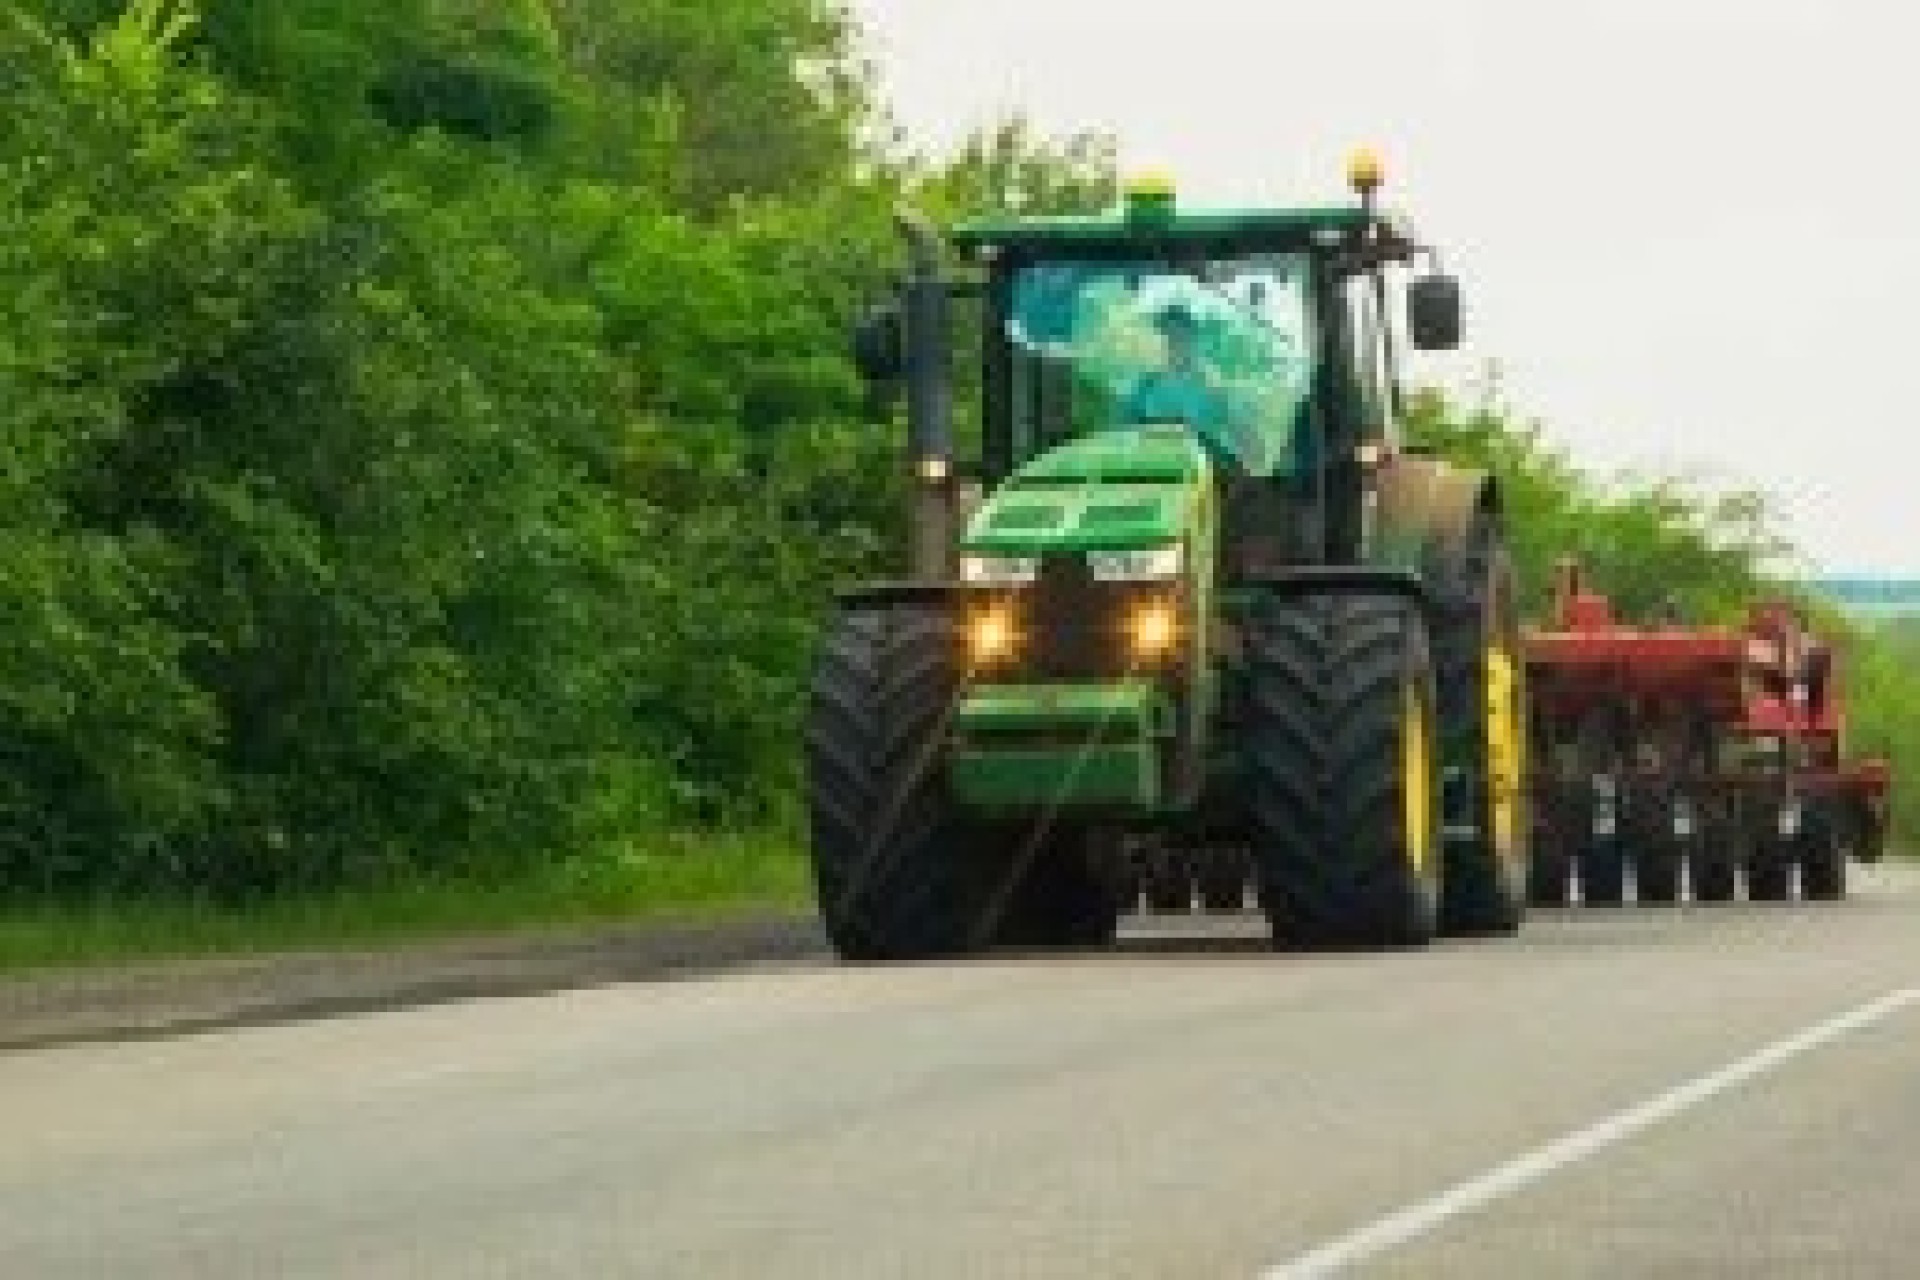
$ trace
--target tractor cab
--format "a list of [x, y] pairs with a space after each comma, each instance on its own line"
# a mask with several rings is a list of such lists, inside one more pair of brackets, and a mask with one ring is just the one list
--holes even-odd
[[[968, 466], [989, 493], [1013, 479], [1058, 448], [1100, 438], [1110, 450], [1177, 431], [1197, 445], [1219, 504], [1222, 568], [1347, 563], [1362, 554], [1364, 457], [1398, 441], [1397, 334], [1405, 330], [1423, 350], [1453, 347], [1459, 331], [1458, 294], [1451, 279], [1434, 273], [1407, 284], [1405, 325], [1390, 314], [1386, 268], [1409, 266], [1423, 251], [1403, 225], [1374, 207], [1378, 164], [1363, 155], [1350, 175], [1360, 200], [1350, 205], [1273, 210], [1186, 210], [1163, 180], [1138, 181], [1116, 209], [1094, 216], [990, 218], [964, 223], [943, 236], [912, 225], [918, 270], [904, 287], [904, 307], [883, 317], [862, 341], [863, 367], [878, 378], [907, 377], [916, 475], [937, 490], [953, 480], [950, 304], [960, 297], [982, 303], [978, 455]], [[950, 519], [916, 560], [917, 576], [945, 575], [952, 565], [940, 552], [966, 538]], [[944, 278], [948, 247], [976, 272], [964, 282]]]
[[1316, 403], [1323, 342], [1313, 260], [1306, 251], [1216, 251], [1212, 246], [1148, 244], [1125, 234], [1125, 218], [1104, 256], [1083, 245], [1049, 243], [1045, 229], [1029, 228], [989, 293], [990, 377], [983, 417], [987, 477], [994, 482], [1068, 442], [1183, 433], [1203, 458], [1219, 508], [1221, 569], [1321, 558], [1321, 483], [1328, 422]]
[[1272, 254], [1222, 262], [1054, 261], [1031, 264], [1011, 272], [997, 336], [1012, 380], [1004, 413], [1002, 461], [1016, 465], [1059, 443], [1091, 434], [1171, 424], [1192, 432], [1217, 470], [1262, 477], [1300, 475], [1311, 467], [1317, 424], [1309, 410], [1317, 344], [1309, 265], [1302, 255]]

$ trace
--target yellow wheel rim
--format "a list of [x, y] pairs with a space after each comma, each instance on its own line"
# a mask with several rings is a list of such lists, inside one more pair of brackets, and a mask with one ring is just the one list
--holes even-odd
[[1522, 815], [1521, 805], [1524, 774], [1525, 733], [1523, 729], [1519, 672], [1512, 655], [1497, 643], [1488, 649], [1485, 659], [1485, 717], [1488, 801], [1492, 844], [1498, 856], [1506, 860], [1516, 857], [1520, 846]]
[[1431, 713], [1427, 701], [1416, 688], [1409, 686], [1405, 692], [1402, 722], [1401, 744], [1403, 821], [1408, 859], [1416, 869], [1424, 872], [1432, 856], [1433, 836], [1433, 786]]

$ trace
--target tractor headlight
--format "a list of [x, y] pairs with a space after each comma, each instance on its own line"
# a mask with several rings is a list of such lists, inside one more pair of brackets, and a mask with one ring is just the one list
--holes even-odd
[[963, 582], [971, 585], [1005, 587], [1030, 585], [1038, 578], [1039, 562], [1038, 556], [1003, 556], [968, 554], [960, 558], [960, 576]]
[[1179, 612], [1174, 601], [1162, 598], [1150, 598], [1134, 602], [1126, 618], [1126, 629], [1129, 656], [1135, 665], [1153, 665], [1167, 660], [1178, 651], [1181, 635]]
[[1096, 581], [1162, 581], [1178, 577], [1183, 570], [1184, 556], [1181, 544], [1175, 543], [1151, 549], [1089, 553], [1088, 564], [1091, 575]]
[[996, 603], [977, 609], [968, 616], [965, 633], [968, 663], [971, 668], [980, 669], [1003, 665], [1013, 659], [1019, 647], [1020, 636], [1013, 608], [1007, 603]]

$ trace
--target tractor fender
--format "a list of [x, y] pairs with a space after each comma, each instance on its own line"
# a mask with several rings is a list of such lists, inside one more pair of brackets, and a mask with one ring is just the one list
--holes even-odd
[[1304, 566], [1260, 572], [1239, 580], [1236, 584], [1239, 588], [1283, 600], [1303, 596], [1325, 596], [1343, 594], [1396, 595], [1426, 610], [1434, 604], [1427, 584], [1418, 574], [1390, 565], [1349, 565], [1345, 566]]
[[1413, 573], [1430, 582], [1457, 566], [1470, 552], [1469, 540], [1479, 519], [1500, 519], [1500, 498], [1496, 481], [1487, 472], [1457, 466], [1436, 458], [1401, 453], [1382, 462], [1374, 476], [1372, 520], [1366, 550], [1367, 563]]

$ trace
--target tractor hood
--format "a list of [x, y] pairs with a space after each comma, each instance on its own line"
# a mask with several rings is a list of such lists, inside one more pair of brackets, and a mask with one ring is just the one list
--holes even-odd
[[971, 518], [961, 545], [966, 552], [1022, 555], [1061, 551], [1130, 550], [1180, 541], [1210, 520], [1212, 487], [1209, 460], [1193, 436], [1182, 428], [1148, 427], [1105, 432], [1068, 443], [1037, 457], [1018, 470]]

